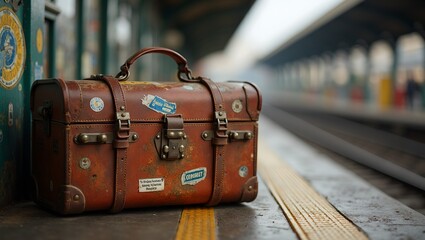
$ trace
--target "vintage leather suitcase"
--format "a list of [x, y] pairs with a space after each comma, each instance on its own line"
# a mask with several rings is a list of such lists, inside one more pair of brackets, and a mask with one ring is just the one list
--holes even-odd
[[[74, 214], [88, 211], [109, 209], [112, 213], [128, 208], [168, 205], [205, 204], [211, 206], [224, 202], [242, 202], [253, 201], [256, 197], [258, 187], [256, 173], [258, 127], [257, 122], [261, 108], [261, 95], [253, 84], [246, 82], [235, 82], [217, 83], [201, 77], [193, 78], [184, 57], [171, 50], [163, 48], [145, 48], [127, 60], [116, 77], [98, 75], [82, 80], [65, 81], [61, 79], [38, 80], [33, 84], [31, 93], [32, 123], [32, 171], [34, 186], [34, 199], [38, 204], [63, 214]], [[141, 56], [150, 53], [160, 53], [172, 57], [178, 65], [178, 76], [181, 82], [169, 82], [165, 83], [125, 81], [132, 63]]]

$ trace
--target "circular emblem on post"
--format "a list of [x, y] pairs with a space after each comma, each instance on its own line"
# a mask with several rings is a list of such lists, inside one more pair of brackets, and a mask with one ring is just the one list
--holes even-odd
[[24, 70], [25, 58], [25, 44], [23, 31], [19, 20], [15, 13], [10, 9], [6, 7], [2, 7], [0, 10], [0, 84], [3, 88], [10, 89], [14, 88], [19, 81], [22, 75]]

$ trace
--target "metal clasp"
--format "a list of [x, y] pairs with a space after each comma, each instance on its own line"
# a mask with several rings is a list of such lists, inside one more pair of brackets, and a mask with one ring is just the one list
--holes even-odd
[[187, 147], [187, 136], [184, 130], [183, 125], [183, 119], [181, 115], [165, 115], [164, 120], [165, 126], [163, 130], [156, 135], [154, 140], [157, 151], [161, 159], [168, 160], [172, 160], [181, 159], [185, 157], [185, 151]]
[[[74, 136], [74, 141], [75, 143], [80, 145], [89, 144], [107, 144], [112, 143], [114, 138], [114, 134], [111, 132], [104, 132], [102, 133], [81, 133], [77, 135]], [[139, 139], [139, 135], [135, 132], [130, 132], [130, 137], [129, 135], [128, 140], [130, 143], [135, 142]]]
[[216, 133], [217, 137], [223, 138], [227, 138], [228, 136], [227, 132], [228, 126], [228, 122], [227, 115], [225, 111], [216, 111], [215, 114], [216, 121], [217, 125], [217, 129]]
[[[232, 131], [227, 131], [226, 133], [228, 136], [230, 141], [245, 141], [250, 140], [254, 138], [254, 135], [252, 131], [242, 130], [230, 130]], [[201, 138], [206, 141], [210, 141], [213, 140], [214, 136], [214, 131], [212, 130], [206, 130], [201, 134]]]
[[130, 113], [128, 112], [118, 112], [116, 113], [117, 121], [117, 137], [121, 139], [125, 139], [129, 137], [130, 135], [130, 128], [131, 124], [130, 119]]

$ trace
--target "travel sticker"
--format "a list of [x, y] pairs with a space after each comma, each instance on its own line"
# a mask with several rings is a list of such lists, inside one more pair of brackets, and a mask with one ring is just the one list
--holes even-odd
[[207, 174], [207, 169], [204, 167], [200, 168], [199, 168], [187, 171], [183, 173], [181, 177], [181, 181], [182, 185], [194, 185], [205, 179]]
[[160, 97], [148, 94], [149, 95], [145, 95], [143, 99], [141, 99], [143, 105], [147, 106], [150, 109], [163, 114], [174, 114], [176, 111], [176, 104], [168, 101]]
[[24, 70], [25, 58], [25, 46], [23, 30], [18, 18], [15, 13], [5, 6], [0, 9], [0, 81], [0, 86], [7, 89], [11, 89], [14, 88], [21, 78]]
[[248, 167], [246, 166], [241, 166], [239, 169], [239, 173], [240, 177], [246, 177], [248, 174]]
[[145, 179], [139, 179], [139, 192], [150, 192], [163, 191], [164, 189], [165, 183], [164, 178], [149, 178]]
[[98, 112], [102, 111], [104, 107], [104, 103], [102, 99], [98, 97], [93, 97], [90, 101], [90, 106], [93, 111]]

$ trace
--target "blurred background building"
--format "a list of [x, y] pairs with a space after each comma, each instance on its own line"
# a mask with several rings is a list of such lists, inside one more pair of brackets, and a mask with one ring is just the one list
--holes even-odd
[[[144, 47], [161, 46], [175, 49], [185, 56], [196, 73], [221, 81], [238, 78], [256, 82], [265, 90], [273, 90], [274, 94], [291, 96], [294, 101], [316, 98], [326, 105], [332, 102], [345, 105], [360, 104], [373, 109], [408, 109], [418, 111], [425, 108], [424, 85], [424, 2], [419, 0], [397, 1], [371, 0], [281, 1], [265, 0], [199, 1], [177, 0], [145, 1], [128, 0], [124, 1], [111, 0], [104, 2], [97, 0], [82, 1], [74, 0], [57, 0], [48, 4], [58, 11], [57, 19], [51, 24], [46, 20], [46, 34], [53, 28], [55, 32], [55, 55], [44, 65], [46, 76], [59, 76], [67, 79], [80, 78], [96, 73], [115, 74], [122, 63], [137, 50]], [[132, 80], [157, 81], [175, 80], [174, 63], [164, 57], [153, 55], [138, 61], [132, 72]], [[56, 66], [52, 69], [52, 60]]]

